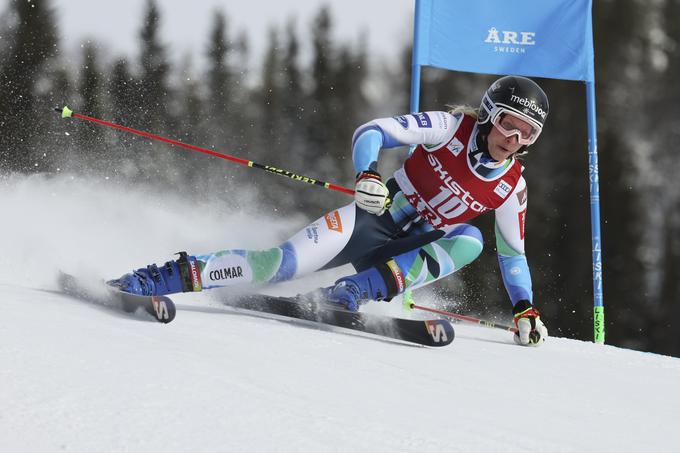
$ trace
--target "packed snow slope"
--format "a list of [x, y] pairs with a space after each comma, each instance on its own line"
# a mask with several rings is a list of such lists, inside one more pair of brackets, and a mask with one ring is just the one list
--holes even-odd
[[[420, 452], [677, 452], [680, 444], [680, 359], [552, 337], [542, 348], [521, 348], [503, 331], [456, 324], [457, 338], [449, 347], [432, 349], [229, 309], [218, 302], [223, 293], [175, 296], [179, 310], [175, 321], [167, 326], [70, 298], [55, 291], [58, 269], [94, 280], [116, 276], [136, 266], [167, 259], [178, 250], [201, 253], [226, 247], [269, 247], [304, 225], [304, 219], [278, 219], [211, 203], [165, 198], [106, 180], [32, 177], [0, 179], [0, 259], [3, 271], [0, 277], [0, 452]], [[263, 291], [289, 294], [331, 282], [337, 271]], [[397, 303], [366, 306], [368, 310], [403, 314]], [[434, 303], [423, 295], [420, 304]]]

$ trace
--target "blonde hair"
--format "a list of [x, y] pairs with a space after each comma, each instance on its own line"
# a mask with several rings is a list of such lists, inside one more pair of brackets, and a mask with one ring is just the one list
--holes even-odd
[[475, 108], [468, 105], [459, 104], [457, 105], [451, 105], [447, 104], [446, 106], [449, 110], [447, 112], [453, 115], [457, 113], [462, 113], [471, 116], [475, 119], [479, 118], [478, 117], [478, 110]]

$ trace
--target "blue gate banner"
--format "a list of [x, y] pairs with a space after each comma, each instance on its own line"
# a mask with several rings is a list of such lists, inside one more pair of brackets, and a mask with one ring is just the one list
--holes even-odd
[[592, 32], [592, 0], [418, 0], [415, 19], [414, 64], [475, 73], [508, 74], [594, 82], [594, 58]]

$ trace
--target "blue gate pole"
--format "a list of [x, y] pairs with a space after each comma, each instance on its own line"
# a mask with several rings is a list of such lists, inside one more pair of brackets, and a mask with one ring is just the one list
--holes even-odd
[[423, 5], [423, 1], [417, 0], [415, 2], [414, 27], [414, 37], [412, 53], [412, 69], [411, 86], [410, 109], [411, 113], [417, 113], [419, 110], [420, 84], [421, 67], [420, 60], [420, 38], [422, 30], [420, 29], [421, 17]]
[[594, 309], [593, 313], [594, 327], [594, 342], [598, 344], [604, 344], [605, 338], [603, 291], [602, 239], [601, 235], [600, 214], [599, 179], [597, 146], [596, 125], [595, 81], [586, 83], [587, 121], [588, 119], [589, 175], [591, 216], [592, 249]]
[[[420, 51], [420, 34], [423, 30], [420, 30], [420, 16], [422, 13], [422, 0], [415, 0], [414, 29], [414, 39], [412, 53], [412, 66], [410, 108], [411, 113], [415, 113], [419, 112], [419, 104], [421, 76]], [[409, 289], [404, 292], [403, 298], [405, 306], [410, 306], [413, 302], [412, 291]], [[409, 150], [409, 155], [411, 155], [415, 149], [415, 145], [412, 145]]]
[[412, 67], [411, 93], [410, 106], [410, 110], [413, 114], [419, 112], [420, 81], [421, 67], [419, 64], [413, 64]]

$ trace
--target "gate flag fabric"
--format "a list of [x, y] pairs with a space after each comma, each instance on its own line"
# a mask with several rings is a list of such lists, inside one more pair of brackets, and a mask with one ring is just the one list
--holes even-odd
[[415, 64], [468, 72], [494, 74], [510, 74], [571, 80], [594, 81], [594, 57], [591, 24], [591, 0], [425, 0], [418, 0], [416, 15], [416, 37], [414, 47]]

